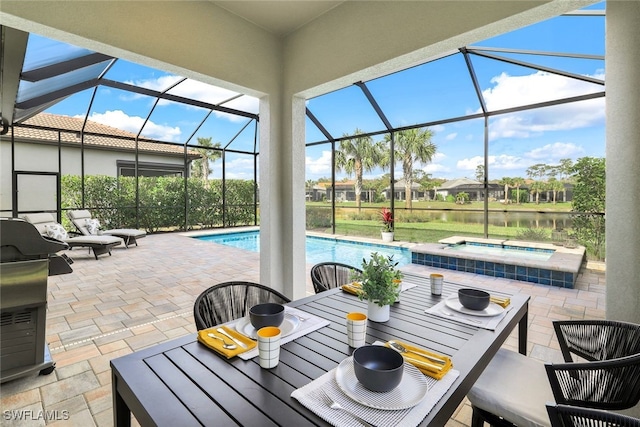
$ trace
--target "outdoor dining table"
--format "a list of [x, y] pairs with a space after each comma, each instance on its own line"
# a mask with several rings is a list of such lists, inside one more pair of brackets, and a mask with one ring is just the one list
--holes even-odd
[[[345, 314], [354, 311], [366, 312], [366, 303], [338, 288], [291, 302], [290, 306], [330, 321], [329, 325], [282, 345], [279, 365], [272, 369], [261, 369], [256, 358], [246, 361], [239, 358], [226, 359], [198, 342], [195, 335], [190, 335], [144, 349], [111, 361], [114, 422], [115, 426], [130, 426], [132, 413], [142, 426], [227, 426], [231, 425], [262, 426], [330, 425], [291, 397], [292, 392], [333, 369], [354, 351], [347, 346]], [[431, 296], [428, 276], [412, 273], [405, 275], [404, 281], [418, 285], [401, 293], [401, 301], [391, 306], [391, 319], [384, 323], [368, 322], [367, 344], [395, 339], [451, 357], [459, 376], [422, 422], [420, 426], [444, 426], [494, 355], [518, 324], [519, 351], [526, 355], [528, 301], [529, 297], [521, 294], [511, 295], [510, 309], [494, 331], [458, 322], [454, 319], [428, 314], [424, 311], [461, 287], [473, 287], [473, 283], [453, 283], [445, 280], [442, 296]]]

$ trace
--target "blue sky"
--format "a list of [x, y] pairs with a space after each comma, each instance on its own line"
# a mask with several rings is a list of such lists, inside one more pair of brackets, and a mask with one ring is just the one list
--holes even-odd
[[[560, 159], [588, 156], [603, 157], [605, 147], [605, 116], [604, 97], [593, 100], [492, 117], [489, 122], [489, 179], [499, 179], [504, 176], [526, 176], [526, 169], [535, 163], [557, 164]], [[466, 115], [480, 112], [480, 107], [462, 56], [457, 54], [368, 82], [368, 87], [393, 126], [404, 126]], [[472, 55], [473, 65], [489, 111], [602, 91], [603, 86]], [[559, 17], [470, 45], [604, 56], [604, 17], [583, 17]], [[431, 127], [438, 153], [429, 164], [415, 166], [435, 177], [449, 179], [474, 176], [477, 165], [483, 162], [483, 119], [477, 119]], [[307, 101], [308, 107], [334, 137], [350, 134], [357, 128], [366, 132], [383, 130], [384, 126], [358, 87], [351, 86]], [[91, 120], [137, 133], [153, 105], [154, 99], [104, 87], [99, 90], [89, 114]], [[164, 102], [155, 109], [143, 131], [144, 136], [183, 144], [208, 112], [202, 109]], [[189, 142], [195, 144], [198, 137], [213, 137], [213, 141], [225, 145], [235, 137], [229, 148], [252, 151], [255, 128], [253, 123], [240, 132], [250, 119], [214, 112]], [[106, 74], [106, 78], [164, 91], [182, 77], [119, 60]], [[571, 59], [550, 56], [497, 53], [502, 56], [604, 80], [604, 60]], [[219, 102], [238, 94], [188, 79], [169, 92], [213, 103]], [[307, 180], [331, 176], [329, 145], [307, 148]], [[51, 113], [85, 117], [92, 91], [88, 90], [70, 97], [47, 110]], [[252, 178], [253, 157], [233, 154], [227, 158], [227, 175], [232, 178]], [[61, 48], [53, 42], [35, 36], [30, 42], [35, 53], [25, 61], [41, 60], [41, 52]], [[254, 97], [243, 96], [224, 105], [257, 114], [259, 102]], [[308, 119], [306, 142], [322, 141], [326, 139]], [[384, 171], [377, 169], [366, 174], [366, 178], [378, 178]], [[219, 160], [214, 166], [213, 177], [221, 177], [221, 166]], [[589, 9], [604, 9], [603, 3]], [[395, 176], [402, 176], [399, 164]], [[346, 175], [338, 173], [338, 180]]]

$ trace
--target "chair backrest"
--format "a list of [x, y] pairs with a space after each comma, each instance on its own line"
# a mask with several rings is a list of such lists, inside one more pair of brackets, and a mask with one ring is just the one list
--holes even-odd
[[205, 329], [223, 323], [246, 316], [253, 305], [270, 302], [284, 304], [290, 302], [290, 299], [275, 290], [256, 283], [240, 281], [219, 283], [207, 289], [198, 296], [194, 304], [194, 317], [197, 330]]
[[311, 270], [311, 277], [314, 288], [316, 294], [351, 282], [352, 273], [356, 272], [361, 273], [360, 269], [344, 264], [336, 262], [325, 262], [314, 265]]
[[87, 210], [71, 210], [67, 211], [67, 215], [70, 220], [74, 225], [80, 233], [87, 236], [92, 235], [86, 227], [87, 219], [92, 219], [91, 213]]
[[572, 362], [572, 353], [590, 361], [597, 361], [618, 358], [640, 353], [640, 325], [621, 321], [603, 320], [570, 320], [566, 321], [554, 321], [553, 323], [557, 338], [565, 361]]
[[548, 378], [556, 403], [608, 410], [616, 410], [625, 409], [635, 406], [640, 400], [640, 353], [620, 358], [600, 361], [553, 364], [545, 364]]
[[47, 235], [46, 226], [51, 225], [59, 225], [54, 215], [48, 212], [38, 213], [26, 214], [21, 218], [35, 226], [38, 231], [41, 235]]
[[631, 417], [617, 413], [588, 408], [584, 408], [566, 405], [560, 405], [546, 404], [547, 410], [552, 427], [582, 427], [586, 426], [593, 427], [640, 427], [640, 419]]

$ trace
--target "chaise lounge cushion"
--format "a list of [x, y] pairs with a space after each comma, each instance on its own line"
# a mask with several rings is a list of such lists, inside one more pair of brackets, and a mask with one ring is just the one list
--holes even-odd
[[[86, 236], [68, 237], [64, 238], [63, 234], [60, 230], [66, 232], [63, 227], [59, 224], [51, 213], [36, 213], [24, 215], [23, 219], [28, 222], [34, 225], [41, 235], [54, 238], [63, 241], [68, 244], [71, 248], [76, 247], [88, 247], [92, 249], [96, 258], [99, 254], [106, 253], [110, 253], [112, 247], [122, 244], [122, 239], [118, 237], [106, 235], [102, 236]], [[49, 233], [54, 234], [61, 238], [54, 237]]]
[[98, 220], [92, 217], [91, 213], [87, 210], [72, 210], [67, 212], [68, 217], [76, 227], [81, 234], [86, 235], [112, 235], [123, 239], [126, 247], [131, 243], [135, 243], [137, 246], [137, 240], [146, 236], [146, 232], [141, 230], [124, 228], [118, 229], [114, 229], [100, 230], [100, 224]]

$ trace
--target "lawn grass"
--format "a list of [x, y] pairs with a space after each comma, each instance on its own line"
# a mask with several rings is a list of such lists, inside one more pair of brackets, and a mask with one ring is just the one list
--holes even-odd
[[[456, 235], [461, 235], [469, 237], [484, 237], [484, 226], [480, 224], [447, 223], [432, 221], [434, 222], [404, 224], [398, 223], [395, 227], [395, 241], [418, 242], [428, 242], [435, 243], [442, 239]], [[358, 221], [340, 220], [336, 220], [336, 234], [378, 238], [380, 237], [380, 226], [379, 222], [362, 220]], [[489, 226], [489, 234], [491, 238], [514, 239], [517, 235], [520, 229]], [[330, 233], [332, 229], [327, 229], [323, 231]]]

